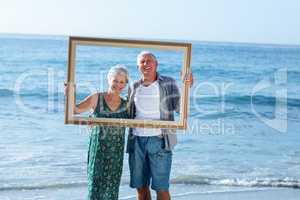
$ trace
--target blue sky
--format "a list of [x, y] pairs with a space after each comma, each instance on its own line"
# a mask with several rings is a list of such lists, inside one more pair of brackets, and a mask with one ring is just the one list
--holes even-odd
[[137, 0], [28, 0], [24, 1], [20, 0], [1, 0], [0, 17], [0, 33], [23, 33], [53, 35], [69, 35], [130, 38], [159, 39], [168, 39], [210, 41], [244, 42], [263, 43], [296, 44], [300, 45], [300, 1], [296, 0], [187, 0], [153, 0], [149, 1]]

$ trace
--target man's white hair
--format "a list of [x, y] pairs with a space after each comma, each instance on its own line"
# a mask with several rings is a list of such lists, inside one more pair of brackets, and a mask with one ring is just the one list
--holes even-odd
[[155, 55], [149, 51], [142, 51], [138, 54], [137, 59], [137, 64], [139, 64], [139, 61], [143, 56], [148, 55], [157, 62], [157, 59]]

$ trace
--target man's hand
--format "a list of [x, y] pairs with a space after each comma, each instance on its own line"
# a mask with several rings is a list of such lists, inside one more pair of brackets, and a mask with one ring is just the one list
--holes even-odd
[[183, 75], [182, 72], [180, 72], [180, 76], [182, 81], [187, 84], [188, 84], [190, 88], [192, 87], [193, 83], [193, 76], [191, 71], [188, 71], [187, 73]]

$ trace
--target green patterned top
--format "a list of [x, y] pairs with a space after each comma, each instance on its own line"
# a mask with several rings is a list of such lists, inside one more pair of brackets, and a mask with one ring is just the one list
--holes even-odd
[[[88, 179], [88, 200], [117, 200], [118, 196], [123, 164], [124, 147], [125, 127], [120, 127], [106, 126], [96, 125], [98, 126], [93, 126], [90, 137], [90, 143], [89, 143], [87, 171]], [[128, 118], [126, 107], [126, 101], [121, 98], [121, 103], [119, 107], [116, 111], [111, 111], [104, 99], [104, 94], [100, 92], [99, 96], [97, 106], [93, 114], [94, 117], [109, 118]]]

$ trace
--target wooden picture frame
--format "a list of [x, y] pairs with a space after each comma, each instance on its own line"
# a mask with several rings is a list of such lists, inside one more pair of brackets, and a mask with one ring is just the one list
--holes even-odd
[[66, 95], [65, 110], [65, 124], [97, 124], [111, 126], [140, 127], [151, 128], [186, 129], [187, 125], [188, 99], [189, 87], [184, 81], [180, 90], [181, 97], [180, 102], [180, 106], [179, 121], [146, 120], [126, 119], [100, 118], [84, 117], [75, 115], [73, 110], [75, 102], [75, 66], [76, 49], [78, 45], [91, 46], [119, 47], [126, 48], [140, 48], [160, 50], [181, 51], [183, 52], [182, 69], [182, 73], [185, 74], [189, 71], [191, 59], [191, 44], [189, 43], [158, 41], [135, 40], [119, 39], [97, 38], [77, 37], [69, 37], [68, 57], [67, 72], [67, 84], [69, 85], [69, 89]]

